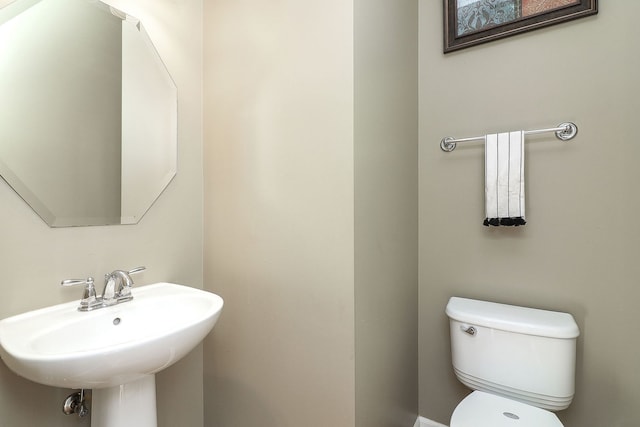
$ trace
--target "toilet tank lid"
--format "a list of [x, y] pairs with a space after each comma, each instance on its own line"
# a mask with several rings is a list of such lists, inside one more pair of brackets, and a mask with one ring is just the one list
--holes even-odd
[[512, 332], [546, 337], [570, 339], [579, 336], [579, 329], [572, 315], [567, 313], [544, 310], [477, 300], [458, 297], [451, 297], [446, 307], [446, 313], [451, 319], [475, 325]]

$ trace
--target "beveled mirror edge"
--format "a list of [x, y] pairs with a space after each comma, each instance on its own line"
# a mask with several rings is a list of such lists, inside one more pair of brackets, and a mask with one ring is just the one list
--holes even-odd
[[[177, 174], [178, 148], [178, 122], [177, 118], [178, 108], [177, 86], [174, 79], [146, 30], [139, 19], [101, 1], [97, 2], [104, 6], [115, 16], [133, 26], [148, 39], [149, 45], [153, 50], [170, 83], [173, 95], [173, 106], [171, 148], [174, 161], [173, 165], [157, 183], [157, 190], [152, 200], [139, 215], [114, 217], [56, 217], [11, 170], [0, 158], [0, 178], [8, 184], [17, 195], [23, 199], [43, 221], [52, 228], [61, 227], [114, 225], [130, 225], [137, 224], [148, 212], [158, 199], [166, 190]], [[43, 0], [0, 0], [0, 25], [41, 2]]]

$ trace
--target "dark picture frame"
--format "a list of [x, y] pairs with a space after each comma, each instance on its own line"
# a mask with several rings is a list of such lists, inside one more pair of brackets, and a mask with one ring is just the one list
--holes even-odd
[[444, 0], [444, 53], [447, 53], [521, 33], [556, 24], [592, 15], [597, 14], [597, 0]]

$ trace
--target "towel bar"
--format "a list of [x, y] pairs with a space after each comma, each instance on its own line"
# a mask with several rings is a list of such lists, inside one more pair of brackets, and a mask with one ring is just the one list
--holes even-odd
[[[570, 122], [560, 123], [556, 128], [541, 129], [524, 131], [525, 135], [551, 132], [555, 132], [557, 138], [563, 141], [567, 141], [572, 139], [576, 136], [578, 129], [574, 123]], [[444, 152], [452, 152], [456, 147], [457, 143], [462, 143], [476, 141], [484, 141], [485, 136], [480, 136], [478, 137], [462, 138], [458, 139], [451, 137], [446, 137], [441, 140], [440, 147]]]

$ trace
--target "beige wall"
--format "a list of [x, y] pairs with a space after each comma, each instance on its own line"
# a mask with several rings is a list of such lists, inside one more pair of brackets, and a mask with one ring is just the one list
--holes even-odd
[[205, 3], [205, 287], [225, 298], [226, 306], [213, 334], [205, 342], [205, 416], [207, 427], [258, 425], [267, 427], [328, 426], [354, 426], [353, 165], [353, 90], [352, 3], [339, 0], [316, 2], [295, 0], [278, 2], [219, 0]]
[[[638, 50], [640, 2], [601, 2], [598, 15], [443, 56], [442, 51], [442, 2], [422, 1], [420, 5], [420, 210], [420, 414], [447, 424], [452, 410], [468, 391], [456, 381], [451, 369], [447, 320], [443, 311], [449, 296], [457, 295], [571, 312], [583, 332], [578, 344], [576, 398], [569, 409], [558, 414], [566, 426], [601, 427], [627, 427], [636, 425], [640, 416], [640, 370], [636, 369], [640, 347], [634, 334], [638, 311], [640, 264], [637, 260], [640, 226], [633, 216], [640, 207], [638, 192], [640, 145], [636, 140], [640, 62]], [[516, 229], [489, 229], [483, 226], [483, 146], [475, 144], [445, 154], [437, 147], [442, 136], [472, 136], [504, 130], [545, 128], [566, 121], [576, 121], [580, 132], [574, 141], [562, 144], [552, 136], [527, 137], [527, 226]]]
[[[296, 1], [271, 2], [216, 0], [205, 5], [205, 287], [225, 297], [226, 307], [213, 335], [205, 341], [205, 422], [207, 426], [258, 425], [267, 427], [328, 426], [334, 427], [412, 425], [416, 417], [417, 394], [416, 311], [417, 194], [416, 161], [416, 2], [405, 2], [383, 27], [398, 30], [390, 42], [375, 31], [395, 2], [376, 2], [377, 11], [354, 21], [354, 15], [365, 12], [365, 4], [332, 0], [328, 2]], [[392, 86], [404, 91], [398, 100], [383, 87], [369, 87], [403, 76], [411, 81], [392, 81]], [[364, 53], [354, 57], [354, 31]], [[376, 40], [386, 42], [379, 58], [374, 53]], [[395, 285], [400, 291], [398, 299], [385, 300]], [[385, 62], [399, 58], [405, 62], [399, 68]], [[361, 77], [360, 93], [353, 95]]]
[[[50, 229], [2, 180], [0, 186], [0, 264], [2, 275], [0, 282], [0, 318], [52, 304], [80, 299], [81, 289], [60, 288], [59, 283], [64, 278], [92, 276], [99, 278], [109, 270], [146, 265], [148, 270], [136, 280], [139, 285], [165, 280], [202, 287], [202, 121], [201, 117], [202, 69], [201, 55], [202, 1], [196, 0], [178, 2], [160, 2], [153, 0], [112, 0], [112, 5], [142, 19], [179, 89], [179, 156], [178, 175], [138, 225], [132, 226], [90, 227]], [[70, 391], [37, 385], [14, 375], [0, 363], [0, 424], [13, 427], [89, 425], [88, 420], [80, 422], [74, 417], [64, 416], [61, 411], [62, 401]], [[182, 361], [158, 376], [159, 425], [167, 427], [180, 426], [203, 426], [202, 371], [202, 351], [200, 347]]]
[[355, 0], [355, 141], [355, 251], [356, 427], [411, 427], [416, 420], [418, 383], [417, 325], [418, 271], [418, 176], [418, 62], [418, 0]]

